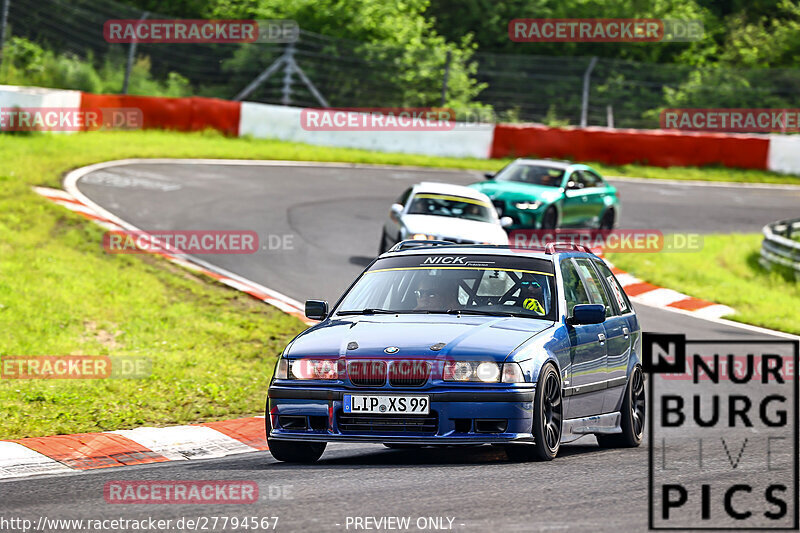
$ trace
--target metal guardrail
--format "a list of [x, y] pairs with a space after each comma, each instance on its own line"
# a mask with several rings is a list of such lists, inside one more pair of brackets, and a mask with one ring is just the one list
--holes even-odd
[[800, 235], [800, 218], [780, 221], [766, 225], [762, 231], [764, 235], [760, 255], [760, 264], [770, 270], [777, 266], [794, 272], [795, 279], [800, 280], [800, 241], [791, 239], [793, 235]]

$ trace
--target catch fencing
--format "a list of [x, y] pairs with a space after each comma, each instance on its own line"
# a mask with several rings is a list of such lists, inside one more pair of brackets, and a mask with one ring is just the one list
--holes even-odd
[[[609, 126], [619, 128], [659, 128], [659, 111], [665, 108], [717, 108], [721, 107], [800, 108], [800, 69], [763, 69], [743, 70], [646, 63], [601, 58], [512, 55], [403, 48], [330, 37], [303, 30], [304, 21], [298, 20], [301, 32], [295, 43], [199, 44], [111, 44], [103, 38], [103, 23], [115, 19], [166, 19], [172, 17], [145, 12], [111, 0], [0, 0], [8, 10], [3, 61], [0, 67], [0, 83], [56, 87], [90, 92], [172, 96], [204, 96], [283, 105], [349, 107], [425, 106], [478, 107], [493, 111], [497, 122], [534, 122], [552, 125]], [[13, 39], [24, 38], [74, 62], [60, 69], [43, 61], [25, 64], [33, 53]], [[655, 42], [644, 46], [664, 46]]]

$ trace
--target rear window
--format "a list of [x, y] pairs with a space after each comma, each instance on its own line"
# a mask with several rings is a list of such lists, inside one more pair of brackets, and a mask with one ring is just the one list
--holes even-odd
[[492, 206], [480, 200], [449, 195], [426, 193], [421, 193], [414, 196], [407, 212], [410, 215], [424, 215], [460, 218], [482, 222], [494, 222], [496, 218], [496, 211]]

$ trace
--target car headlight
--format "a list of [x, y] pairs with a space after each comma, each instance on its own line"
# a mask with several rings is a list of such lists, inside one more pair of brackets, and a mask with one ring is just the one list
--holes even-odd
[[499, 364], [492, 362], [452, 361], [447, 361], [444, 366], [443, 371], [443, 380], [465, 382], [469, 381], [476, 382], [480, 382], [495, 383], [500, 381], [501, 371]]
[[275, 378], [280, 379], [288, 379], [288, 360], [282, 357], [278, 361], [274, 373]]
[[476, 376], [483, 382], [498, 382], [500, 375], [500, 368], [498, 364], [491, 362], [483, 362], [478, 365], [475, 371]]
[[431, 235], [424, 234], [418, 233], [419, 234], [414, 234], [411, 239], [418, 240], [435, 240], [435, 237]]
[[294, 379], [303, 380], [334, 380], [338, 379], [338, 361], [330, 359], [299, 359], [291, 362], [290, 371]]
[[535, 210], [542, 206], [542, 201], [529, 202], [518, 202], [513, 204], [516, 209], [523, 210]]

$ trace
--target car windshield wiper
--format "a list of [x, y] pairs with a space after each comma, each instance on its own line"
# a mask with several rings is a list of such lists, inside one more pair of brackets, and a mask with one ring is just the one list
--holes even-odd
[[396, 314], [399, 312], [385, 309], [369, 308], [359, 310], [349, 310], [337, 311], [336, 315], [348, 315], [371, 314]]
[[473, 309], [452, 309], [445, 311], [440, 311], [441, 313], [452, 314], [484, 315], [485, 316], [506, 316], [530, 318], [532, 317], [539, 318], [535, 316], [523, 313], [517, 313], [505, 311], [471, 310]]

